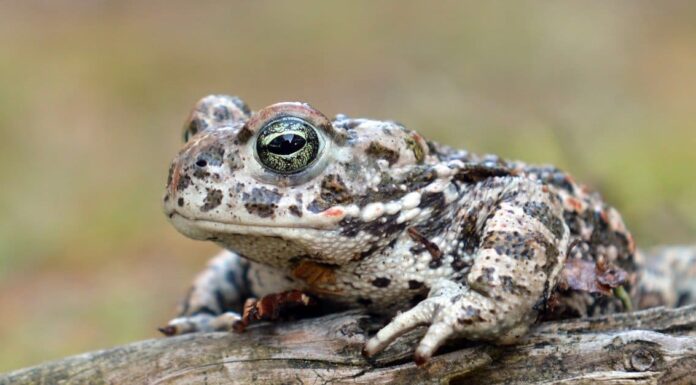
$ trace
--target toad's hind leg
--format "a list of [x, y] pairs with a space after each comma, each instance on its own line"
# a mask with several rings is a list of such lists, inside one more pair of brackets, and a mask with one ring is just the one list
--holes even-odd
[[173, 335], [199, 331], [206, 331], [229, 330], [236, 321], [240, 319], [239, 313], [246, 298], [250, 296], [249, 271], [249, 263], [238, 255], [229, 251], [225, 251], [210, 260], [205, 270], [197, 275], [186, 297], [180, 306], [177, 318], [172, 319], [166, 327], [160, 328], [161, 332], [167, 335]]
[[483, 213], [479, 247], [475, 254], [474, 263], [464, 283], [442, 278], [433, 285], [428, 297], [413, 308], [398, 315], [365, 345], [365, 354], [371, 355], [381, 351], [397, 337], [419, 325], [430, 325], [416, 350], [415, 359], [417, 363], [424, 363], [447, 338], [458, 336], [478, 340], [492, 340], [500, 342], [509, 342], [522, 335], [530, 324], [534, 322], [536, 314], [534, 307], [551, 289], [564, 261], [570, 232], [562, 220], [560, 203], [533, 181], [517, 179], [505, 181], [505, 188], [499, 194], [490, 214]]

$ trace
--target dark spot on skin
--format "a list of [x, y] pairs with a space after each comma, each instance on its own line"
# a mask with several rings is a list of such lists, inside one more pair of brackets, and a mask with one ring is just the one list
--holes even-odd
[[408, 172], [405, 180], [409, 181], [409, 185], [411, 189], [416, 190], [426, 186], [433, 182], [437, 177], [437, 172], [430, 166], [417, 166], [412, 169], [412, 171]]
[[454, 178], [456, 180], [468, 184], [472, 184], [498, 177], [511, 175], [512, 171], [508, 168], [492, 163], [491, 164], [485, 163], [469, 163], [466, 167], [458, 171]]
[[572, 181], [568, 175], [559, 171], [553, 174], [553, 179], [550, 183], [557, 187], [561, 188], [571, 194], [575, 194], [575, 189], [574, 185]]
[[546, 252], [547, 259], [557, 259], [559, 252], [555, 246], [545, 239], [544, 234], [527, 234], [523, 235], [516, 231], [506, 232], [492, 232], [487, 235], [483, 242], [482, 248], [493, 249], [501, 256], [508, 256], [515, 259], [524, 259], [529, 260], [535, 257], [536, 250]]
[[491, 268], [482, 268], [482, 272], [483, 274], [477, 278], [477, 282], [478, 281], [485, 284], [489, 284], [493, 282], [494, 278], [493, 274], [495, 273], [495, 268], [489, 267]]
[[429, 268], [439, 268], [442, 264], [443, 254], [437, 245], [427, 239], [415, 228], [411, 226], [407, 231], [410, 237], [416, 242], [423, 244], [426, 249], [431, 255], [431, 260], [429, 263]]
[[252, 286], [250, 280], [250, 276], [249, 271], [251, 266], [245, 256], [240, 254], [241, 260], [240, 262], [242, 283], [239, 286], [241, 289], [239, 293], [240, 298], [247, 298], [252, 296], [250, 289]]
[[221, 104], [215, 106], [212, 113], [215, 120], [219, 122], [223, 122], [230, 119], [230, 113], [226, 105]]
[[316, 200], [310, 202], [307, 207], [307, 210], [313, 213], [317, 213], [325, 211], [328, 207], [325, 207], [320, 201]]
[[[364, 224], [366, 224], [357, 218], [344, 218], [339, 222], [339, 226], [341, 235], [348, 237], [353, 237], [357, 235], [361, 230]], [[311, 208], [307, 208], [311, 211]]]
[[240, 144], [245, 144], [253, 135], [253, 133], [245, 126], [243, 127], [242, 127], [237, 135], [237, 138]]
[[384, 159], [388, 161], [389, 165], [393, 165], [395, 163], [399, 160], [399, 156], [398, 152], [383, 145], [377, 142], [371, 142], [366, 151], [366, 154], [372, 157], [380, 159]]
[[552, 213], [548, 205], [540, 202], [528, 202], [524, 204], [523, 209], [526, 214], [540, 221], [557, 239], [561, 239], [565, 233], [565, 227], [562, 220], [557, 216]]
[[514, 295], [518, 295], [527, 296], [531, 295], [531, 293], [526, 287], [516, 284], [511, 276], [501, 276], [500, 278], [503, 290]]
[[474, 323], [474, 322], [483, 320], [480, 315], [480, 311], [470, 305], [463, 309], [463, 313], [457, 320], [458, 323], [465, 325], [469, 325]]
[[351, 259], [355, 261], [364, 259], [371, 256], [379, 250], [381, 249], [378, 245], [374, 244], [369, 249], [358, 254]]
[[[398, 200], [409, 192], [409, 190], [401, 187], [407, 179], [404, 180], [396, 179], [388, 172], [383, 172], [380, 176], [380, 183], [372, 190], [363, 195], [356, 197], [353, 201], [358, 204], [358, 206], [363, 207], [372, 202], [381, 202], [394, 200]], [[409, 180], [409, 188], [413, 188], [412, 187]]]
[[180, 197], [179, 199], [178, 197], [177, 203], [179, 207], [183, 207], [184, 203], [185, 203], [184, 198]]
[[542, 267], [545, 274], [548, 277], [550, 273], [555, 267], [559, 263], [559, 259], [560, 253], [557, 247], [540, 234], [535, 237], [535, 240], [544, 250], [546, 257], [546, 264]]
[[227, 156], [226, 158], [229, 169], [233, 172], [243, 167], [243, 163], [237, 151], [230, 151]]
[[376, 278], [371, 282], [373, 286], [381, 288], [387, 287], [390, 285], [391, 281], [390, 279], [383, 277], [380, 277]]
[[570, 193], [571, 195], [576, 193], [574, 184], [570, 176], [554, 166], [527, 166], [525, 169], [525, 173], [536, 176], [537, 179], [545, 183], [566, 191]]
[[424, 209], [432, 209], [426, 220], [418, 224], [416, 228], [421, 235], [426, 238], [432, 238], [440, 234], [446, 233], [448, 228], [452, 225], [453, 220], [451, 216], [448, 212], [450, 208], [445, 202], [444, 193], [440, 192], [435, 193], [426, 193], [422, 195], [419, 208]]
[[426, 249], [424, 245], [419, 243], [410, 247], [409, 250], [413, 255], [417, 255], [422, 253], [426, 251]]
[[322, 180], [320, 193], [319, 197], [308, 205], [308, 210], [315, 212], [320, 212], [339, 204], [348, 204], [353, 202], [353, 197], [348, 189], [343, 182], [340, 176], [333, 174], [328, 175]]
[[185, 142], [189, 139], [194, 135], [205, 130], [209, 126], [205, 120], [197, 118], [195, 118], [190, 121], [184, 134]]
[[200, 179], [205, 179], [209, 177], [210, 175], [210, 173], [201, 168], [198, 168], [194, 170], [193, 175], [195, 178]]
[[521, 191], [517, 189], [513, 189], [515, 190], [508, 190], [503, 193], [499, 198], [499, 203], [506, 202], [514, 202], [521, 193]]
[[356, 235], [361, 231], [384, 238], [384, 234], [390, 234], [394, 237], [397, 237], [407, 225], [404, 223], [397, 223], [397, 219], [400, 213], [394, 213], [396, 214], [382, 216], [380, 219], [368, 222], [364, 222], [358, 218], [348, 217], [341, 220], [339, 224], [341, 235], [352, 237]]
[[274, 213], [278, 202], [282, 195], [274, 190], [270, 190], [264, 187], [254, 187], [251, 194], [243, 193], [242, 199], [245, 207], [249, 213], [257, 215], [263, 218], [271, 217]]
[[206, 212], [218, 207], [221, 203], [223, 196], [222, 190], [217, 189], [207, 189], [207, 194], [203, 206], [200, 207], [201, 211]]
[[216, 304], [220, 312], [223, 312], [226, 308], [226, 302], [222, 293], [221, 290], [217, 289], [214, 291], [214, 295], [216, 300]]
[[191, 179], [188, 174], [184, 174], [184, 175], [180, 177], [177, 186], [177, 191], [182, 191], [189, 187], [191, 183]]
[[359, 126], [362, 122], [360, 120], [352, 119], [347, 119], [340, 122], [343, 128], [348, 130], [352, 130]]
[[460, 258], [456, 258], [452, 261], [451, 265], [452, 269], [456, 271], [460, 271], [465, 268], [469, 266], [469, 264], [462, 259]]
[[440, 258], [432, 257], [432, 258], [428, 265], [431, 269], [436, 269], [442, 266], [442, 258]]
[[582, 222], [579, 215], [573, 211], [564, 211], [563, 216], [564, 221], [567, 225], [572, 235], [573, 234], [579, 234], [581, 230], [581, 226]]
[[477, 219], [474, 211], [470, 210], [466, 215], [461, 225], [459, 236], [460, 248], [465, 254], [473, 255], [480, 245], [480, 232], [477, 227]]
[[188, 129], [188, 135], [192, 136], [199, 132], [199, 127], [205, 124], [205, 122], [201, 120], [197, 119], [193, 119], [189, 122], [188, 126], [187, 131]]
[[[509, 179], [501, 178], [488, 178], [478, 183], [477, 189], [480, 191], [499, 190], [509, 183]], [[489, 206], [488, 204], [485, 206]]]
[[416, 294], [411, 298], [409, 302], [411, 306], [414, 306], [418, 304], [427, 298], [427, 294], [425, 293], [420, 293]]
[[231, 269], [226, 271], [225, 278], [226, 282], [228, 282], [236, 291], [240, 290], [239, 284], [237, 281], [236, 274], [235, 276], [236, 271]]
[[302, 217], [303, 214], [300, 208], [296, 205], [290, 205], [288, 208], [289, 213], [297, 217]]
[[373, 301], [371, 299], [362, 297], [358, 297], [356, 301], [360, 304], [364, 306], [368, 306], [372, 305]]
[[420, 202], [418, 207], [422, 209], [429, 208], [438, 209], [436, 208], [441, 208], [445, 206], [445, 200], [443, 192], [436, 192], [434, 193], [426, 193], [422, 194]]
[[410, 290], [414, 290], [422, 288], [424, 284], [422, 282], [414, 280], [409, 280], [408, 282], [408, 286]]

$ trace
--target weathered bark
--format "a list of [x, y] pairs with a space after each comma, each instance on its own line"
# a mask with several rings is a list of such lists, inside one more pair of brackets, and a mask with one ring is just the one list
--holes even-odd
[[417, 367], [411, 360], [412, 348], [423, 330], [413, 331], [369, 362], [361, 354], [366, 331], [375, 327], [367, 317], [356, 312], [349, 312], [293, 322], [252, 326], [243, 334], [221, 333], [197, 334], [143, 341], [106, 350], [78, 355], [0, 376], [0, 384], [226, 384], [234, 383], [283, 384], [343, 384], [418, 384], [422, 383], [511, 384], [545, 383], [582, 384], [696, 384], [696, 305], [678, 309], [654, 309], [628, 314], [539, 324], [518, 345], [504, 347], [485, 344], [461, 343], [447, 347], [423, 367]]

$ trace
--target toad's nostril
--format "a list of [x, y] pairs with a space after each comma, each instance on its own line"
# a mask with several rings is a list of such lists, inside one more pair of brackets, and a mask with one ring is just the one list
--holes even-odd
[[195, 161], [195, 166], [199, 168], [212, 167], [216, 167], [221, 165], [223, 161], [224, 153], [224, 148], [217, 146], [213, 146], [202, 149], [196, 154]]

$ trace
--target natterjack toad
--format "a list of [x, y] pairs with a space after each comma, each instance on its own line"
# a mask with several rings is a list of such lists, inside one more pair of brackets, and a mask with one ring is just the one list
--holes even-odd
[[[305, 103], [277, 103], [253, 113], [240, 98], [214, 94], [198, 101], [185, 127], [185, 145], [171, 165], [164, 203], [166, 213], [177, 230], [192, 239], [213, 241], [225, 249], [196, 279], [179, 315], [166, 329], [167, 334], [228, 329], [240, 319], [239, 312], [246, 298], [298, 290], [334, 307], [364, 307], [371, 312], [397, 316], [366, 343], [365, 352], [370, 356], [382, 350], [396, 338], [419, 325], [430, 325], [416, 350], [416, 362], [425, 362], [450, 336], [507, 343], [522, 335], [537, 320], [626, 310], [632, 299], [636, 305], [676, 303], [672, 287], [641, 278], [635, 245], [619, 214], [598, 196], [555, 167], [536, 167], [491, 156], [480, 156], [436, 144], [395, 122], [348, 118], [340, 114], [332, 121]], [[678, 261], [694, 260], [694, 249], [683, 249]], [[682, 294], [694, 289], [683, 284]]]

